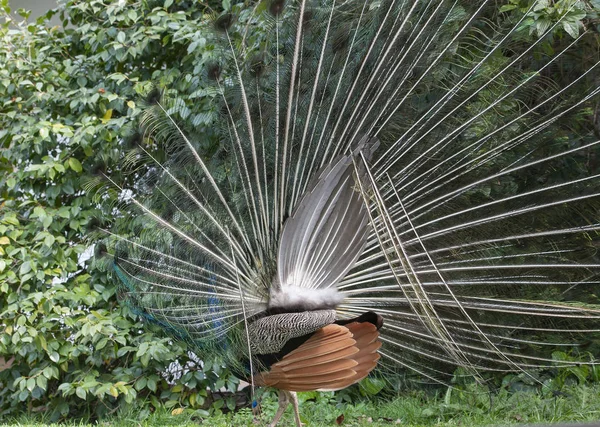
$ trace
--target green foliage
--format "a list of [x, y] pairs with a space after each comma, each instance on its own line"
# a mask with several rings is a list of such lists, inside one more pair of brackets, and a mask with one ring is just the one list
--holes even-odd
[[573, 38], [577, 38], [580, 33], [580, 28], [584, 25], [581, 21], [588, 17], [593, 20], [598, 18], [598, 13], [590, 10], [590, 5], [583, 1], [575, 0], [561, 0], [557, 1], [543, 0], [537, 2], [520, 0], [509, 0], [508, 3], [500, 7], [500, 12], [517, 11], [526, 15], [519, 29], [529, 32], [529, 35], [535, 34], [540, 37], [549, 30], [556, 33], [563, 31]]
[[[187, 85], [184, 75], [190, 75], [210, 58], [211, 47], [206, 45], [203, 6], [184, 1], [111, 2], [93, 1], [65, 1], [59, 12], [65, 28], [45, 26], [53, 12], [35, 22], [17, 22], [5, 0], [1, 5], [0, 52], [0, 254], [0, 418], [22, 411], [48, 413], [51, 420], [69, 417], [98, 417], [127, 408], [135, 402], [142, 418], [158, 407], [207, 409], [221, 405], [208, 400], [207, 387], [235, 389], [236, 384], [217, 363], [196, 367], [171, 384], [161, 375], [172, 361], [179, 360], [183, 366], [188, 359], [186, 346], [149, 330], [140, 318], [118, 303], [115, 284], [102, 271], [90, 270], [80, 257], [91, 248], [86, 235], [98, 236], [91, 223], [105, 221], [111, 210], [96, 203], [93, 194], [85, 191], [85, 183], [94, 175], [102, 172], [123, 180], [118, 166], [123, 154], [123, 140], [140, 113], [139, 96], [156, 82], [167, 84], [175, 94]], [[208, 111], [210, 102], [193, 100], [199, 111]]]

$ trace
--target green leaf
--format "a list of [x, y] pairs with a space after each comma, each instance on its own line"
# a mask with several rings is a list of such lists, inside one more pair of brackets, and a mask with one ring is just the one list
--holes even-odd
[[49, 234], [45, 237], [44, 242], [44, 244], [49, 247], [50, 247], [54, 244], [55, 240], [55, 238], [53, 235]]
[[146, 377], [140, 377], [136, 382], [135, 381], [134, 388], [139, 391], [146, 387], [147, 383], [147, 381]]
[[62, 206], [58, 211], [58, 216], [62, 218], [68, 219], [70, 216], [70, 209], [67, 207]]
[[118, 35], [117, 36], [117, 40], [121, 43], [125, 43], [126, 39], [126, 35], [123, 31], [119, 31]]
[[506, 4], [502, 6], [501, 6], [499, 10], [500, 14], [501, 13], [513, 10], [517, 8], [517, 5], [511, 4]]
[[86, 380], [82, 385], [82, 387], [85, 389], [89, 389], [95, 387], [99, 384], [93, 377], [89, 376], [85, 378], [87, 379]]
[[552, 23], [550, 20], [546, 19], [540, 19], [536, 21], [536, 29], [538, 36], [541, 36], [551, 27]]
[[102, 123], [105, 124], [111, 119], [113, 111], [114, 110], [110, 109], [106, 111], [106, 112], [103, 116], [101, 120]]
[[563, 28], [571, 37], [575, 39], [579, 36], [579, 22], [577, 21], [563, 21], [562, 24]]
[[368, 396], [377, 395], [385, 386], [385, 382], [382, 380], [367, 377], [359, 383], [362, 391]]
[[38, 375], [36, 378], [36, 382], [37, 386], [41, 388], [42, 390], [46, 390], [47, 388], [47, 379], [46, 377], [42, 375]]
[[26, 274], [32, 270], [31, 264], [30, 261], [25, 261], [21, 266], [19, 272], [20, 275], [22, 276]]
[[103, 339], [99, 340], [95, 347], [97, 349], [95, 350], [100, 350], [104, 348], [108, 342], [108, 339], [106, 338], [101, 338]]
[[109, 394], [116, 398], [118, 395], [119, 394], [117, 388], [113, 386], [111, 386], [109, 390]]
[[165, 0], [164, 4], [164, 8], [167, 9], [173, 4], [173, 0]]
[[53, 221], [53, 218], [50, 216], [47, 216], [42, 219], [42, 224], [46, 230], [52, 223]]
[[76, 395], [82, 399], [84, 399], [85, 401], [87, 393], [86, 390], [81, 387], [77, 387], [76, 390]]
[[78, 159], [71, 157], [70, 159], [69, 157], [68, 163], [69, 167], [76, 172], [81, 172], [82, 170], [82, 166]]

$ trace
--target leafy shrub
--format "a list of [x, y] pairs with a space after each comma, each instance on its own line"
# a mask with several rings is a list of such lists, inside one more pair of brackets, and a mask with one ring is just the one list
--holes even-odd
[[[188, 360], [187, 346], [149, 329], [125, 307], [119, 306], [115, 286], [104, 270], [91, 268], [80, 260], [89, 257], [90, 243], [85, 236], [100, 237], [92, 223], [103, 223], [111, 211], [97, 204], [93, 193], [86, 192], [86, 181], [97, 174], [108, 173], [117, 180], [122, 179], [118, 165], [124, 153], [123, 142], [140, 112], [138, 95], [148, 90], [152, 82], [167, 83], [173, 93], [190, 87], [183, 75], [190, 75], [210, 58], [211, 49], [203, 35], [207, 27], [201, 23], [204, 11], [196, 2], [138, 2], [66, 1], [59, 12], [64, 28], [45, 26], [54, 11], [34, 22], [21, 22], [13, 16], [6, 0], [1, 1], [0, 64], [0, 200], [0, 417], [23, 411], [51, 413], [52, 420], [67, 417], [98, 417], [133, 404], [142, 406], [142, 417], [156, 407], [206, 409], [224, 404], [207, 400], [207, 387], [235, 389], [237, 384], [219, 364], [206, 363], [170, 382], [161, 375], [175, 359], [185, 365]], [[210, 111], [210, 99], [193, 100], [196, 115]], [[26, 19], [28, 13], [17, 11]]]

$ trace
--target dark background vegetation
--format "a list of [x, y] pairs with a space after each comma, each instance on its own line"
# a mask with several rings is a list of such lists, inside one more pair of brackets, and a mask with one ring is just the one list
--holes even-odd
[[[98, 418], [137, 407], [141, 419], [156, 409], [176, 410], [184, 407], [201, 415], [236, 406], [235, 398], [216, 399], [206, 390], [235, 390], [238, 384], [219, 363], [208, 361], [176, 379], [162, 376], [171, 362], [191, 363], [185, 343], [174, 341], [144, 324], [141, 318], [119, 303], [116, 285], [103, 268], [92, 268], [82, 262], [94, 241], [103, 237], [96, 227], [111, 215], [109, 210], [99, 208], [97, 194], [87, 191], [86, 182], [104, 172], [119, 182], [124, 180], [119, 165], [126, 150], [126, 136], [131, 133], [141, 112], [140, 97], [156, 85], [169, 88], [170, 96], [189, 106], [185, 119], [194, 123], [195, 129], [211, 143], [212, 98], [202, 93], [196, 80], [213, 57], [209, 21], [217, 13], [230, 8], [236, 14], [247, 13], [253, 4], [232, 5], [229, 0], [207, 4], [189, 0], [62, 1], [61, 8], [38, 19], [28, 19], [24, 11], [11, 10], [7, 0], [1, 0], [0, 60], [0, 419], [26, 413], [43, 413], [56, 420], [69, 417]], [[557, 84], [598, 61], [598, 16], [590, 10], [595, 2], [581, 2], [539, 49], [535, 55], [553, 55], [584, 27], [590, 32], [576, 58], [565, 58], [562, 69], [553, 76]], [[548, 2], [548, 6], [529, 16], [514, 42], [527, 43], [561, 16], [560, 2]], [[597, 377], [597, 371], [583, 368], [551, 373], [554, 386], [560, 388], [567, 380], [583, 382]], [[489, 19], [522, 14], [529, 1], [512, 0], [490, 13]], [[569, 129], [596, 127], [598, 105], [591, 103], [583, 108], [578, 123], [571, 123]], [[371, 380], [358, 391], [343, 392], [339, 398], [349, 400], [381, 390], [379, 382]], [[52, 18], [62, 23], [59, 27], [47, 22]], [[535, 56], [528, 63], [534, 70]]]

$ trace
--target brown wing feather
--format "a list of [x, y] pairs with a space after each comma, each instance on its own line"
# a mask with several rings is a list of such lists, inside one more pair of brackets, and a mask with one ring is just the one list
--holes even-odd
[[[279, 367], [285, 372], [291, 375], [293, 375], [296, 370], [306, 368], [306, 367], [313, 368], [313, 372], [317, 372], [322, 365], [327, 365], [331, 363], [335, 363], [342, 360], [350, 361], [349, 357], [359, 352], [359, 349], [353, 345], [349, 346], [337, 351], [329, 352], [310, 358], [299, 359], [298, 361], [291, 361], [287, 364]], [[347, 368], [351, 368], [356, 364], [349, 364]], [[328, 370], [328, 368], [323, 368], [324, 370]]]
[[359, 381], [368, 375], [370, 371], [374, 369], [380, 356], [377, 352], [381, 345], [379, 339], [379, 333], [375, 325], [367, 322], [360, 323], [354, 322], [343, 326], [335, 324], [328, 325], [315, 332], [313, 336], [278, 362], [272, 365], [270, 370], [256, 375], [254, 379], [256, 384], [260, 386], [269, 386], [290, 391], [310, 391], [314, 390], [327, 391], [343, 389]]

